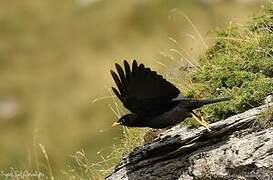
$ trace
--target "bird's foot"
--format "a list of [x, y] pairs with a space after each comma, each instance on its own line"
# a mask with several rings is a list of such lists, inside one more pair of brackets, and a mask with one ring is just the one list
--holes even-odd
[[193, 111], [191, 113], [193, 117], [197, 122], [203, 126], [209, 130], [207, 131], [211, 131], [209, 127], [209, 123], [207, 122], [203, 116], [196, 115], [198, 114]]

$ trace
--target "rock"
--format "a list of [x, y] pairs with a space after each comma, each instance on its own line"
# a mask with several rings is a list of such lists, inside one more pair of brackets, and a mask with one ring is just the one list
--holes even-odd
[[264, 101], [265, 104], [269, 104], [269, 103], [273, 102], [273, 94], [271, 94], [267, 96]]
[[107, 180], [126, 179], [179, 179], [183, 180], [200, 179], [260, 179], [273, 179], [273, 128], [265, 129], [260, 128], [255, 122], [261, 113], [268, 107], [273, 105], [273, 103], [267, 103], [269, 104], [251, 109], [245, 112], [215, 123], [210, 125], [210, 132], [203, 127], [192, 129], [178, 126], [168, 130], [155, 139], [153, 142], [139, 147], [123, 158], [112, 173], [106, 177]]

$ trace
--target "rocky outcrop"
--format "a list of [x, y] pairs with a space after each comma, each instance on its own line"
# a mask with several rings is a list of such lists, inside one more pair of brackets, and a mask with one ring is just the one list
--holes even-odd
[[147, 144], [137, 148], [128, 155], [124, 157], [116, 167], [114, 171], [106, 179], [110, 180], [123, 179], [180, 179], [184, 180], [191, 179], [263, 179], [273, 179], [273, 128], [265, 129], [260, 128], [257, 123], [255, 123], [260, 114], [268, 107], [273, 105], [272, 103], [254, 108], [242, 113], [210, 125], [211, 132], [203, 127], [192, 129], [178, 126], [168, 130], [155, 139], [152, 143]]

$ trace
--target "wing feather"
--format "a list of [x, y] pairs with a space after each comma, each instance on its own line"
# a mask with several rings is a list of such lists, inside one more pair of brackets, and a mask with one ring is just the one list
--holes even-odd
[[127, 61], [125, 59], [124, 61], [124, 67], [126, 75], [127, 82], [129, 82], [130, 77], [131, 73], [130, 67]]
[[115, 72], [111, 70], [111, 74], [121, 94], [123, 89], [122, 84], [119, 78]]
[[135, 76], [137, 71], [138, 67], [136, 60], [134, 60], [132, 66], [132, 76]]
[[116, 63], [115, 65], [118, 72], [118, 74], [120, 78], [122, 84], [124, 84], [126, 81], [125, 75], [123, 70], [121, 66], [120, 65]]
[[116, 96], [122, 101], [123, 101], [121, 94], [118, 92], [118, 90], [113, 87], [112, 88], [112, 89]]
[[116, 70], [117, 68], [118, 75], [111, 70], [111, 73], [116, 84], [118, 88], [118, 90], [114, 88], [113, 89], [114, 92], [122, 102], [124, 106], [134, 113], [141, 114], [146, 114], [168, 108], [172, 102], [172, 99], [178, 96], [180, 92], [176, 87], [161, 76], [156, 73], [156, 71], [152, 71], [150, 68], [146, 68], [143, 64], [138, 64], [136, 60], [133, 61], [131, 70], [129, 64], [125, 59], [124, 64], [124, 71], [119, 64], [115, 64]]

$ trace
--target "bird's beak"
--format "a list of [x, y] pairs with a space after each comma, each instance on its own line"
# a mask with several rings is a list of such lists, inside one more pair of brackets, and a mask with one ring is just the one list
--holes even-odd
[[116, 122], [115, 121], [112, 125], [113, 127], [119, 125], [120, 125], [120, 123]]

